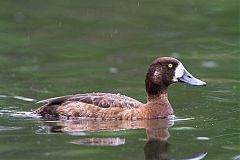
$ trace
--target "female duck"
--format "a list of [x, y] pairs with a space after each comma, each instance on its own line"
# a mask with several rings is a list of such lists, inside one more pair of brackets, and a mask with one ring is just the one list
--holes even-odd
[[44, 100], [37, 103], [46, 103], [35, 111], [34, 112], [35, 114], [39, 114], [45, 118], [50, 117], [54, 117], [58, 118], [62, 117], [78, 117], [98, 119], [118, 119], [125, 120], [146, 119], [150, 119], [163, 118], [173, 114], [174, 113], [171, 105], [168, 100], [168, 96], [167, 91], [168, 86], [176, 82], [182, 82], [187, 83], [191, 85], [198, 86], [205, 86], [206, 83], [192, 76], [184, 67], [181, 62], [174, 58], [168, 57], [161, 57], [157, 59], [150, 65], [146, 75], [145, 81], [145, 85], [147, 94], [147, 102], [148, 103], [144, 104], [136, 100], [126, 96], [118, 94], [104, 93], [91, 93], [72, 95], [65, 96], [53, 98]]

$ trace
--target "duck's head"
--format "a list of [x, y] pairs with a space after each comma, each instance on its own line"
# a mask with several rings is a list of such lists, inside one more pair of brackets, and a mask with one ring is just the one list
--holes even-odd
[[174, 58], [170, 57], [161, 57], [157, 59], [153, 61], [153, 62], [150, 66], [147, 73], [145, 82], [146, 86], [146, 91], [147, 89], [148, 94], [157, 94], [162, 91], [165, 91], [169, 85], [173, 83], [180, 82], [186, 83], [195, 86], [206, 86], [206, 83], [198, 79], [193, 76], [188, 72], [180, 61]]

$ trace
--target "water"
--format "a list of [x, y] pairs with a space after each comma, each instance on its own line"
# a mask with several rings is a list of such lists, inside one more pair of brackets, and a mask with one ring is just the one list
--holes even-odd
[[[240, 158], [239, 91], [239, 6], [238, 0], [220, 1], [188, 1], [104, 1], [50, 1], [1, 1], [0, 20], [0, 75], [0, 159], [16, 160], [27, 159], [92, 159], [132, 159], [185, 159], [236, 160]], [[106, 92], [121, 93], [145, 102], [144, 77], [148, 66], [152, 60], [160, 56], [174, 56], [181, 60], [190, 73], [208, 83], [208, 87], [194, 87], [182, 84], [175, 84], [169, 88], [169, 98], [177, 117], [173, 120], [127, 121], [106, 121], [102, 122], [89, 120], [73, 121], [45, 121], [29, 113], [39, 106], [34, 102], [47, 98], [69, 94], [89, 92]]]

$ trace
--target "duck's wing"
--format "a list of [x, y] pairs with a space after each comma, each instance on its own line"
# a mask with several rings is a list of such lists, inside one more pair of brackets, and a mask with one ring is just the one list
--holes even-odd
[[43, 100], [36, 103], [45, 103], [45, 106], [60, 105], [71, 102], [81, 102], [89, 104], [91, 104], [104, 108], [114, 107], [131, 108], [138, 108], [142, 103], [132, 98], [128, 97], [124, 95], [107, 93], [85, 93], [87, 94], [82, 94], [70, 95]]

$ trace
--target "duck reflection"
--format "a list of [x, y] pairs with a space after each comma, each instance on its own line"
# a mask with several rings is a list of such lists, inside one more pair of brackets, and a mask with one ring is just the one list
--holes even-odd
[[161, 128], [157, 129], [146, 129], [147, 137], [148, 140], [147, 141], [144, 147], [145, 159], [148, 160], [166, 160], [167, 158], [167, 154], [169, 147], [168, 139], [170, 136], [168, 130], [168, 128]]
[[[174, 123], [168, 119], [157, 119], [153, 120], [148, 120], [126, 121], [108, 121], [86, 120], [67, 120], [47, 121], [43, 121], [43, 125], [47, 131], [49, 133], [53, 133], [60, 132], [75, 135], [83, 135], [88, 132], [109, 131], [115, 131], [133, 129], [137, 129], [144, 128], [146, 129], [147, 141], [144, 147], [145, 159], [148, 160], [154, 160], [152, 159], [162, 160], [167, 159], [167, 154], [169, 147], [168, 138], [169, 140], [170, 135], [168, 131], [169, 126], [170, 128]], [[116, 146], [125, 144], [125, 138], [114, 137], [116, 138], [85, 138], [78, 140], [71, 141], [70, 143], [82, 145], [89, 145], [112, 146]]]

